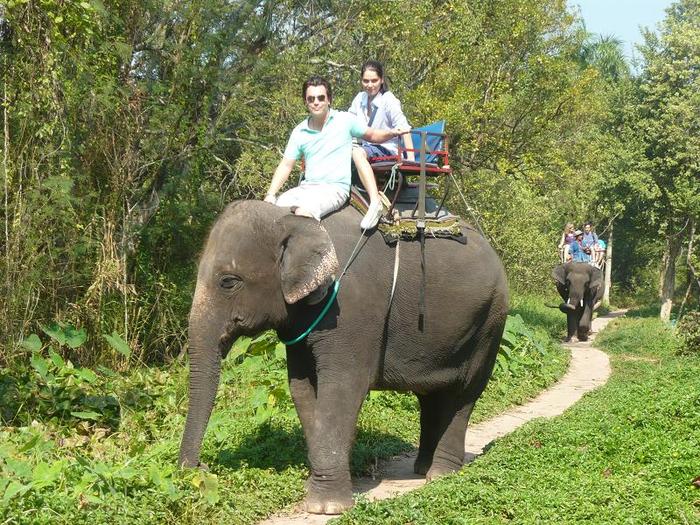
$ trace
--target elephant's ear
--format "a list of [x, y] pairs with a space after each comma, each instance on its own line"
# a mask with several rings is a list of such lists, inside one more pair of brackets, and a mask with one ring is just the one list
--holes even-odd
[[566, 269], [564, 264], [560, 264], [554, 268], [552, 272], [552, 276], [558, 284], [563, 285], [561, 286], [566, 286]]
[[596, 298], [599, 296], [602, 297], [603, 288], [604, 284], [604, 278], [603, 273], [601, 270], [591, 266], [591, 276], [589, 284], [589, 288], [593, 297]]
[[282, 249], [280, 265], [282, 291], [286, 302], [290, 304], [296, 303], [320, 287], [329, 285], [335, 278], [339, 266], [336, 253], [332, 242], [327, 232], [318, 222], [313, 219], [291, 215], [287, 215], [280, 219], [279, 223], [283, 230]]

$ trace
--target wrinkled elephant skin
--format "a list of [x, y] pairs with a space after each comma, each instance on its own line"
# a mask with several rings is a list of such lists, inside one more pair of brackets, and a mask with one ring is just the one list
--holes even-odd
[[[419, 401], [421, 426], [419, 452], [414, 469], [429, 479], [460, 469], [463, 462], [465, 429], [475, 403], [489, 380], [497, 354], [507, 312], [507, 285], [501, 262], [487, 242], [470, 228], [464, 228], [467, 245], [452, 240], [426, 239], [425, 323], [419, 328], [420, 247], [418, 242], [401, 242], [400, 269], [391, 308], [389, 304], [396, 247], [387, 246], [378, 232], [369, 236], [343, 279], [335, 303], [308, 337], [287, 348], [288, 381], [307, 444], [311, 471], [304, 506], [311, 513], [338, 514], [352, 505], [349, 459], [359, 411], [369, 389], [386, 389], [415, 392]], [[307, 328], [326, 303], [317, 297], [339, 274], [360, 237], [360, 215], [350, 205], [326, 218], [323, 223], [290, 214], [288, 209], [257, 201], [231, 203], [214, 224], [199, 263], [197, 283], [189, 321], [190, 392], [188, 413], [180, 453], [181, 466], [199, 466], [199, 452], [218, 386], [220, 362], [238, 336], [255, 334], [266, 329], [276, 329], [282, 340], [292, 340]]]
[[580, 341], [587, 341], [590, 331], [593, 312], [604, 295], [604, 285], [603, 272], [587, 263], [569, 262], [555, 267], [552, 273], [558, 292], [564, 301], [558, 308], [567, 315], [567, 333], [566, 342], [570, 341], [575, 334]]

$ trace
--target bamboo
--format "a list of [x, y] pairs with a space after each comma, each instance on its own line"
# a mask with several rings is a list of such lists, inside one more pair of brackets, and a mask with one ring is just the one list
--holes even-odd
[[613, 223], [611, 220], [609, 227], [610, 230], [606, 247], [605, 264], [605, 288], [602, 300], [602, 304], [609, 307], [610, 301], [611, 275], [612, 266], [613, 234]]
[[[9, 179], [7, 161], [9, 153], [9, 122], [7, 96], [7, 73], [3, 77], [3, 129], [4, 133], [3, 148], [3, 159], [2, 163], [3, 167], [4, 187], [4, 222], [5, 244], [5, 254], [6, 268], [5, 272], [6, 280], [6, 293], [9, 293], [10, 279], [10, 271], [9, 228]], [[7, 72], [7, 57], [5, 53], [3, 57], [3, 71]]]

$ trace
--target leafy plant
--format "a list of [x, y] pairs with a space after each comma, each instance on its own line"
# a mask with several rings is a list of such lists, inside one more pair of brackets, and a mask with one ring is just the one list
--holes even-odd
[[57, 350], [64, 346], [76, 350], [87, 340], [86, 331], [65, 323], [53, 323], [41, 328], [52, 340], [44, 352], [44, 345], [37, 334], [32, 334], [22, 341], [22, 346], [31, 352], [28, 365], [17, 365], [0, 373], [0, 417], [4, 424], [27, 425], [36, 419], [51, 420], [62, 423], [78, 423], [82, 422], [112, 429], [118, 428], [120, 416], [120, 404], [114, 395], [105, 395], [102, 380], [93, 370], [74, 366], [71, 361], [62, 357]]
[[254, 338], [242, 337], [235, 342], [229, 357], [230, 361], [235, 364], [238, 373], [249, 380], [252, 391], [251, 401], [248, 406], [254, 411], [257, 422], [264, 422], [280, 411], [291, 412], [291, 397], [288, 389], [286, 367], [286, 347], [277, 338], [274, 332], [266, 332]]
[[679, 339], [679, 343], [678, 353], [686, 355], [691, 355], [700, 356], [700, 311], [692, 311], [685, 314], [679, 321], [676, 328], [676, 333]]
[[548, 351], [543, 343], [539, 338], [525, 323], [519, 313], [514, 315], [508, 315], [496, 362], [497, 371], [516, 376], [524, 374], [527, 369], [536, 366], [540, 366], [540, 361], [535, 354], [542, 356], [547, 355]]

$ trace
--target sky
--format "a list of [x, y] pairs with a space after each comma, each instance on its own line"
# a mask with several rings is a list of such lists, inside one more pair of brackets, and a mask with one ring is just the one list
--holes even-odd
[[579, 6], [588, 31], [606, 36], [614, 36], [623, 41], [625, 54], [628, 59], [635, 57], [639, 58], [639, 52], [634, 49], [634, 44], [639, 44], [643, 42], [639, 26], [655, 29], [657, 24], [665, 17], [665, 9], [672, 4], [672, 0], [567, 0], [571, 7]]

